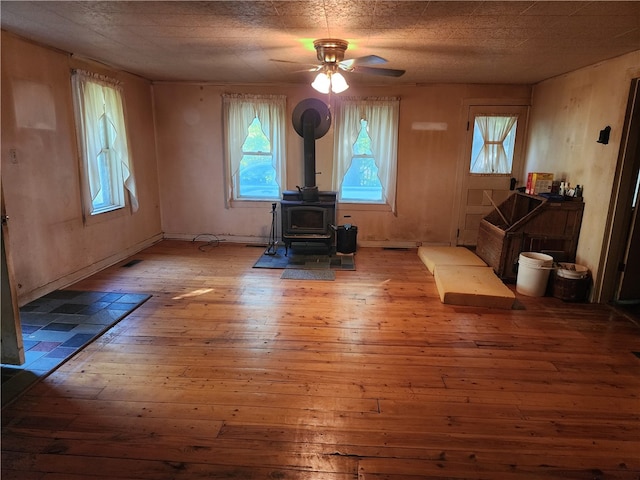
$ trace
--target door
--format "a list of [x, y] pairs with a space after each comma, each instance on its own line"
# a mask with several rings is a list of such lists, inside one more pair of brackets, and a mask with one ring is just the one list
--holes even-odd
[[639, 83], [637, 79], [632, 84], [630, 99], [630, 114], [628, 120], [628, 127], [623, 145], [623, 156], [630, 165], [630, 178], [636, 180], [629, 182], [627, 189], [626, 200], [629, 210], [625, 222], [628, 226], [623, 257], [620, 263], [620, 276], [615, 301], [624, 302], [640, 301], [640, 218], [638, 218], [638, 197], [640, 185], [640, 100]]
[[604, 243], [599, 269], [603, 272], [601, 277], [594, 279], [593, 300], [600, 303], [614, 302], [619, 303], [640, 303], [640, 219], [638, 215], [638, 192], [640, 165], [640, 78], [632, 79], [622, 133], [609, 211], [609, 227]]
[[459, 212], [456, 245], [476, 246], [479, 225], [481, 220], [512, 193], [517, 186], [523, 185], [524, 143], [528, 113], [528, 106], [475, 106], [469, 106], [467, 124], [467, 137], [465, 153], [461, 160], [460, 170], [462, 173], [460, 207]]
[[1, 249], [1, 300], [1, 363], [20, 365], [23, 364], [25, 360], [21, 327], [16, 293], [13, 282], [13, 274], [8, 249], [8, 219], [5, 212], [4, 197], [0, 186], [0, 205], [2, 224], [0, 237]]
[[640, 301], [640, 218], [638, 218], [638, 189], [640, 178], [636, 170], [637, 177], [635, 192], [632, 204], [632, 214], [629, 238], [627, 244], [624, 261], [622, 265], [620, 282], [617, 297], [617, 301]]

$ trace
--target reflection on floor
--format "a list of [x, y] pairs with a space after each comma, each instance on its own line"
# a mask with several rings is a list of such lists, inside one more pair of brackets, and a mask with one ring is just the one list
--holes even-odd
[[143, 294], [59, 290], [51, 293], [26, 305], [20, 309], [21, 323], [26, 362], [19, 366], [2, 364], [2, 406], [6, 405], [39, 379], [44, 377], [152, 296]]

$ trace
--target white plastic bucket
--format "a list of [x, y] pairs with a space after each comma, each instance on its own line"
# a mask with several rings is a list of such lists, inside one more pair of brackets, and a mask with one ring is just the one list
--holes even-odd
[[524, 295], [537, 297], [544, 296], [546, 290], [550, 272], [553, 267], [553, 257], [549, 255], [535, 252], [522, 252], [519, 257], [519, 261], [516, 285], [516, 291]]

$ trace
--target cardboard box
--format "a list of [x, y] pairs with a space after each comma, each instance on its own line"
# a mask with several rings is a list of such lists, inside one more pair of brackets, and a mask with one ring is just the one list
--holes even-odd
[[533, 195], [537, 195], [541, 193], [551, 193], [554, 176], [552, 173], [534, 172], [528, 173], [526, 186], [525, 193]]

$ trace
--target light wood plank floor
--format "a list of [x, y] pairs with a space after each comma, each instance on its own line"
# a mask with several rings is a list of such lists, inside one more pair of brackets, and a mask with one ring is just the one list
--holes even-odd
[[640, 479], [640, 357], [640, 330], [636, 322], [609, 306], [568, 304], [553, 298], [518, 297], [518, 308], [511, 311], [441, 305], [434, 281], [414, 250], [359, 249], [356, 255], [357, 271], [338, 271], [336, 281], [281, 280], [282, 271], [251, 268], [263, 249], [236, 245], [211, 246], [166, 240], [132, 257], [143, 261], [127, 268], [119, 264], [71, 287], [77, 289], [152, 293], [154, 297], [2, 412], [2, 478], [28, 480], [212, 479], [397, 480], [436, 479]]

